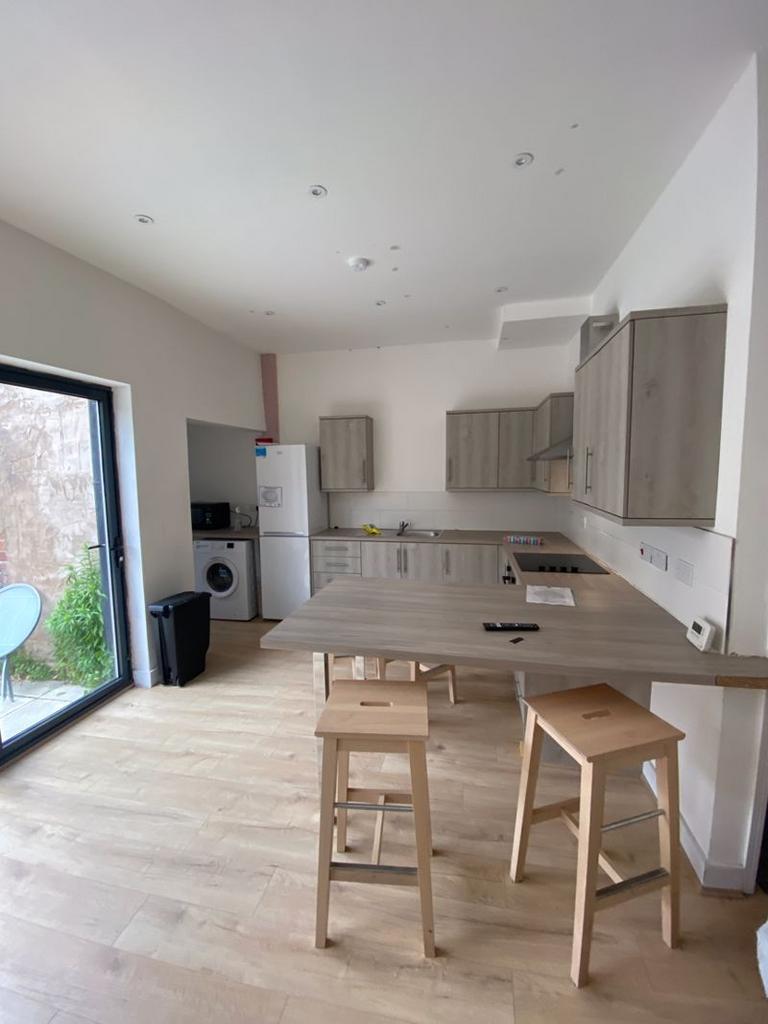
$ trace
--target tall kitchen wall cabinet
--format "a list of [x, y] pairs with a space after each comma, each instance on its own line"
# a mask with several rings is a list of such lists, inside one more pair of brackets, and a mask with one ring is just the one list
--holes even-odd
[[374, 489], [373, 436], [373, 420], [367, 416], [319, 417], [321, 486], [322, 491], [368, 491]]
[[709, 526], [714, 525], [720, 441], [726, 320], [725, 305], [632, 312], [576, 370], [574, 429], [573, 500], [626, 524], [686, 525]]

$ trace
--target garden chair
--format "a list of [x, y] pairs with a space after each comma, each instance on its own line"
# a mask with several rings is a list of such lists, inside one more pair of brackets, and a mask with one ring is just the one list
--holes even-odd
[[0, 589], [0, 663], [2, 671], [2, 688], [0, 699], [14, 699], [10, 670], [10, 656], [22, 646], [35, 630], [39, 622], [42, 608], [42, 601], [39, 592], [30, 584], [12, 584]]

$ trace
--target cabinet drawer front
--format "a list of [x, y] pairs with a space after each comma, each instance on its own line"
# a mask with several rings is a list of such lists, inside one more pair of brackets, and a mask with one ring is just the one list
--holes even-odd
[[330, 572], [338, 574], [360, 574], [361, 570], [361, 561], [359, 556], [357, 557], [340, 554], [338, 555], [328, 554], [313, 558], [312, 566], [314, 571], [319, 572]]
[[339, 539], [340, 540], [313, 540], [311, 543], [312, 554], [315, 559], [322, 556], [333, 557], [343, 555], [355, 557], [359, 558], [361, 553], [360, 548], [360, 541]]

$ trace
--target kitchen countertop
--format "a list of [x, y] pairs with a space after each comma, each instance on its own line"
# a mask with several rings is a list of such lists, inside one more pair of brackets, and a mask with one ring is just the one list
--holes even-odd
[[[357, 528], [330, 528], [311, 535], [313, 540], [360, 540], [384, 543], [389, 542], [397, 542], [451, 544], [480, 544], [503, 545], [512, 553], [519, 552], [579, 553], [581, 550], [563, 535], [556, 532], [541, 532], [508, 530], [502, 531], [453, 530], [442, 530], [438, 537], [425, 537], [407, 532], [401, 536], [391, 533], [380, 536], [370, 536]], [[504, 537], [513, 533], [534, 535], [542, 538], [544, 543], [540, 545], [505, 544]]]
[[[685, 626], [617, 575], [568, 575], [576, 607], [527, 604], [525, 586], [428, 584], [409, 581], [340, 576], [261, 638], [263, 648], [325, 652], [353, 651], [357, 654], [434, 663], [444, 663], [560, 675], [588, 681], [651, 681], [768, 689], [768, 659], [698, 652], [685, 638]], [[541, 632], [526, 634], [522, 643], [512, 646], [508, 634], [484, 632], [483, 621], [527, 621], [539, 621]], [[541, 574], [526, 573], [520, 582], [545, 582]], [[557, 576], [546, 575], [547, 584], [557, 584]]]
[[193, 530], [193, 540], [213, 539], [216, 540], [258, 540], [259, 536], [258, 528], [250, 527], [244, 527], [238, 530], [231, 527], [230, 528], [218, 529], [203, 531]]

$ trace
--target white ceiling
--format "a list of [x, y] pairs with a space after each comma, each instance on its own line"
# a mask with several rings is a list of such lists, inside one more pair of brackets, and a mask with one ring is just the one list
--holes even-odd
[[[750, 52], [768, 43], [768, 3], [761, 0], [223, 0], [0, 0], [0, 217], [163, 298], [203, 321], [266, 352], [489, 338], [498, 333], [499, 308], [510, 303], [589, 293], [628, 238], [748, 61]], [[363, 275], [349, 271], [344, 260], [356, 254], [375, 261]], [[533, 151], [536, 163], [521, 171], [512, 165], [518, 151]], [[134, 213], [150, 213], [157, 223], [144, 228], [133, 220]], [[327, 186], [327, 199], [309, 198], [313, 183]]]

